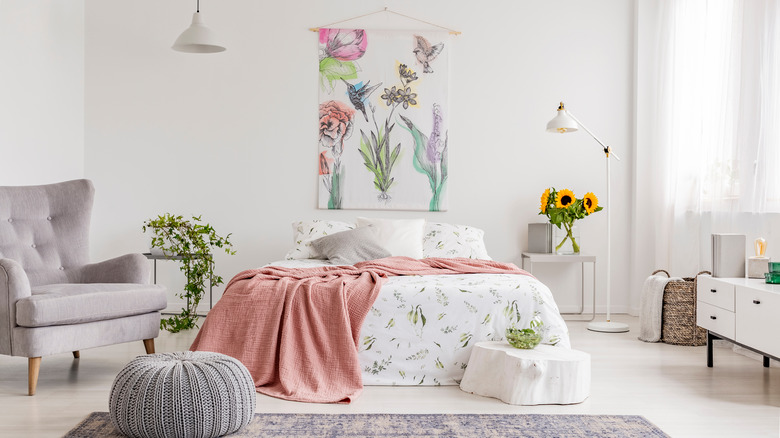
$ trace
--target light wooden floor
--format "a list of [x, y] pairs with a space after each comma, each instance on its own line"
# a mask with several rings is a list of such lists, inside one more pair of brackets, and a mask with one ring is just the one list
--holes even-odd
[[[592, 394], [583, 404], [565, 406], [512, 406], [495, 399], [466, 394], [455, 387], [367, 387], [361, 397], [351, 405], [325, 405], [289, 402], [258, 395], [257, 412], [363, 413], [370, 412], [423, 413], [526, 413], [623, 414], [642, 415], [673, 437], [780, 437], [780, 368], [764, 369], [761, 363], [724, 348], [715, 349], [715, 368], [707, 369], [705, 361], [705, 347], [681, 347], [662, 344], [649, 344], [638, 341], [638, 318], [619, 315], [614, 319], [629, 323], [632, 331], [622, 334], [587, 332], [584, 322], [568, 321], [573, 347], [592, 354]], [[0, 437], [59, 437], [92, 411], [107, 411], [109, 390], [115, 375], [135, 355], [143, 354], [143, 343], [139, 342], [82, 351], [80, 360], [74, 360], [70, 353], [43, 358], [37, 396], [26, 396], [27, 359], [0, 356]], [[171, 335], [164, 332], [157, 341], [157, 352], [186, 350], [195, 333]]]

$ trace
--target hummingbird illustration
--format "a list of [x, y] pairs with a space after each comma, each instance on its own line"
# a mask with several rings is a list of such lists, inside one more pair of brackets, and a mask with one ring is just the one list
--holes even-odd
[[433, 70], [430, 66], [430, 64], [444, 48], [444, 43], [441, 43], [431, 46], [430, 42], [425, 38], [418, 35], [414, 35], [416, 42], [416, 47], [413, 51], [419, 63], [423, 65], [424, 68], [423, 73], [433, 73]]
[[382, 83], [373, 86], [369, 86], [370, 80], [364, 84], [360, 82], [355, 85], [350, 84], [350, 83], [343, 79], [341, 80], [347, 85], [349, 98], [353, 106], [358, 110], [362, 112], [367, 122], [369, 121], [365, 107], [364, 102], [372, 92], [376, 90]]

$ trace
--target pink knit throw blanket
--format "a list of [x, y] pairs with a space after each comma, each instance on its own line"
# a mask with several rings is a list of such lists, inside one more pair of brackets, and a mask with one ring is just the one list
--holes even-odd
[[241, 272], [230, 281], [222, 297], [210, 312], [190, 349], [223, 353], [238, 359], [247, 367], [253, 377], [258, 392], [288, 400], [333, 403], [348, 403], [362, 392], [361, 368], [358, 359], [358, 343], [361, 326], [387, 277], [401, 275], [429, 275], [483, 273], [503, 273], [531, 275], [513, 265], [481, 260], [432, 258], [419, 260], [403, 257], [391, 257], [359, 263], [354, 266], [331, 266], [301, 269], [297, 268], [269, 267]]

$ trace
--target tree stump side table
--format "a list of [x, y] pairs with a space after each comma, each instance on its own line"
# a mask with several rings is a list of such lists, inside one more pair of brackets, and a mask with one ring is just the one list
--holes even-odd
[[580, 403], [588, 397], [590, 392], [591, 368], [590, 354], [581, 351], [542, 344], [531, 350], [516, 349], [503, 340], [498, 342], [479, 342], [474, 346], [463, 378], [460, 384], [460, 389], [469, 393], [497, 398], [509, 404], [519, 405], [564, 404]]

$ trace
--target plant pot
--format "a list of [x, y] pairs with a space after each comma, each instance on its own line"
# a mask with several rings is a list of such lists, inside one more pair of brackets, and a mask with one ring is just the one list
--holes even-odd
[[163, 249], [161, 248], [154, 247], [150, 247], [150, 251], [151, 255], [158, 256], [163, 256], [164, 254]]

